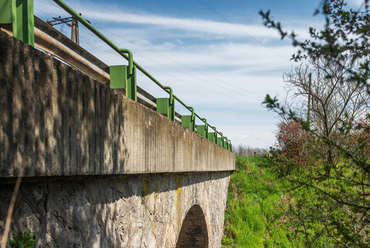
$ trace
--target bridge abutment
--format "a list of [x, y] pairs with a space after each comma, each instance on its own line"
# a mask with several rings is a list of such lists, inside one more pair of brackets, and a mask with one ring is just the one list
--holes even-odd
[[[219, 247], [223, 233], [223, 225], [229, 179], [229, 172], [209, 172], [207, 173], [152, 175], [138, 175], [70, 178], [49, 178], [48, 180], [26, 181], [22, 183], [15, 205], [11, 226], [11, 231], [32, 231], [36, 237], [36, 247]], [[14, 186], [13, 184], [2, 184], [1, 188], [0, 201], [0, 233], [2, 235], [9, 204], [3, 204], [10, 202]]]

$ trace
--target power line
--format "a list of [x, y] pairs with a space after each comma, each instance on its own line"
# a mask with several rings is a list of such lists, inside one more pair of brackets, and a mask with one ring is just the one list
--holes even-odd
[[215, 10], [201, 0], [197, 0], [201, 3], [207, 8], [223, 19], [236, 28], [245, 35], [246, 35], [251, 38], [255, 41], [259, 43], [262, 46], [274, 53], [285, 61], [290, 63], [290, 61], [288, 61], [279, 54], [277, 53], [273, 50], [266, 46], [262, 43], [246, 32], [230, 21], [225, 17]]
[[[128, 42], [144, 49], [152, 53], [160, 56], [166, 59], [188, 68], [196, 72], [204, 75], [205, 76], [209, 77], [222, 83], [233, 87], [239, 90], [242, 90], [250, 94], [260, 97], [262, 97], [252, 92], [229, 83], [221, 80], [205, 73], [191, 67], [187, 65], [181, 63], [154, 51], [146, 47], [139, 44], [137, 44], [121, 36], [117, 35], [117, 34], [98, 26], [99, 25], [95, 25], [95, 26], [120, 38], [127, 41]], [[220, 85], [209, 82], [206, 80], [195, 76], [174, 68], [170, 66], [166, 65], [154, 60], [151, 60], [157, 63], [178, 71], [185, 74], [186, 75], [193, 77], [208, 83], [212, 85], [215, 85], [219, 87], [240, 94], [242, 94], [238, 91], [236, 91]], [[144, 56], [142, 56], [148, 59], [150, 59]], [[257, 98], [251, 97], [255, 99]]]
[[[237, 99], [237, 100], [245, 102], [256, 106], [261, 107], [260, 105], [247, 101], [243, 99], [237, 98], [237, 97], [226, 94], [223, 92], [222, 92], [212, 89], [196, 84], [185, 80], [172, 75], [155, 69], [150, 67], [151, 66], [147, 66], [145, 67], [152, 69], [150, 70], [156, 71], [163, 74], [177, 79], [182, 81], [196, 86], [201, 88], [215, 92], [224, 96], [228, 97], [232, 99]], [[142, 56], [142, 57], [144, 56], [140, 55], [138, 56]], [[260, 100], [262, 99], [258, 99], [256, 100]]]

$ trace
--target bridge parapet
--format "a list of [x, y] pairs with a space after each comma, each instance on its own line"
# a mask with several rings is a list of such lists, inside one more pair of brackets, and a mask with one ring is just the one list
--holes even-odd
[[79, 71], [28, 45], [0, 31], [0, 47], [1, 51], [0, 66], [1, 89], [0, 96], [1, 105], [0, 142], [0, 177], [16, 177], [22, 170], [24, 176], [103, 175], [122, 174], [157, 173], [223, 171], [234, 170], [234, 154], [173, 121], [109, 88]]

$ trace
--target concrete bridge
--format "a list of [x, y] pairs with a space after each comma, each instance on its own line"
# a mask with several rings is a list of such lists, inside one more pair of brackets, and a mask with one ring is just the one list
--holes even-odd
[[16, 182], [21, 182], [11, 218], [9, 238], [13, 231], [32, 231], [36, 236], [36, 247], [220, 247], [223, 233], [224, 215], [230, 173], [234, 170], [235, 158], [233, 153], [163, 115], [153, 110], [153, 106], [141, 104], [147, 100], [134, 101], [123, 95], [122, 91], [111, 89], [103, 79], [99, 81], [62, 61], [13, 37], [8, 27], [3, 25], [0, 31], [0, 222], [0, 239], [3, 239], [9, 209]]

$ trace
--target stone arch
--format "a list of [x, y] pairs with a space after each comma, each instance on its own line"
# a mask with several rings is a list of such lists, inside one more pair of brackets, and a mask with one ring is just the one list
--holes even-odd
[[182, 224], [181, 230], [176, 244], [176, 248], [191, 247], [198, 248], [196, 247], [203, 248], [208, 248], [208, 234], [206, 221], [205, 216], [201, 207], [196, 204], [191, 207], [188, 212]]

